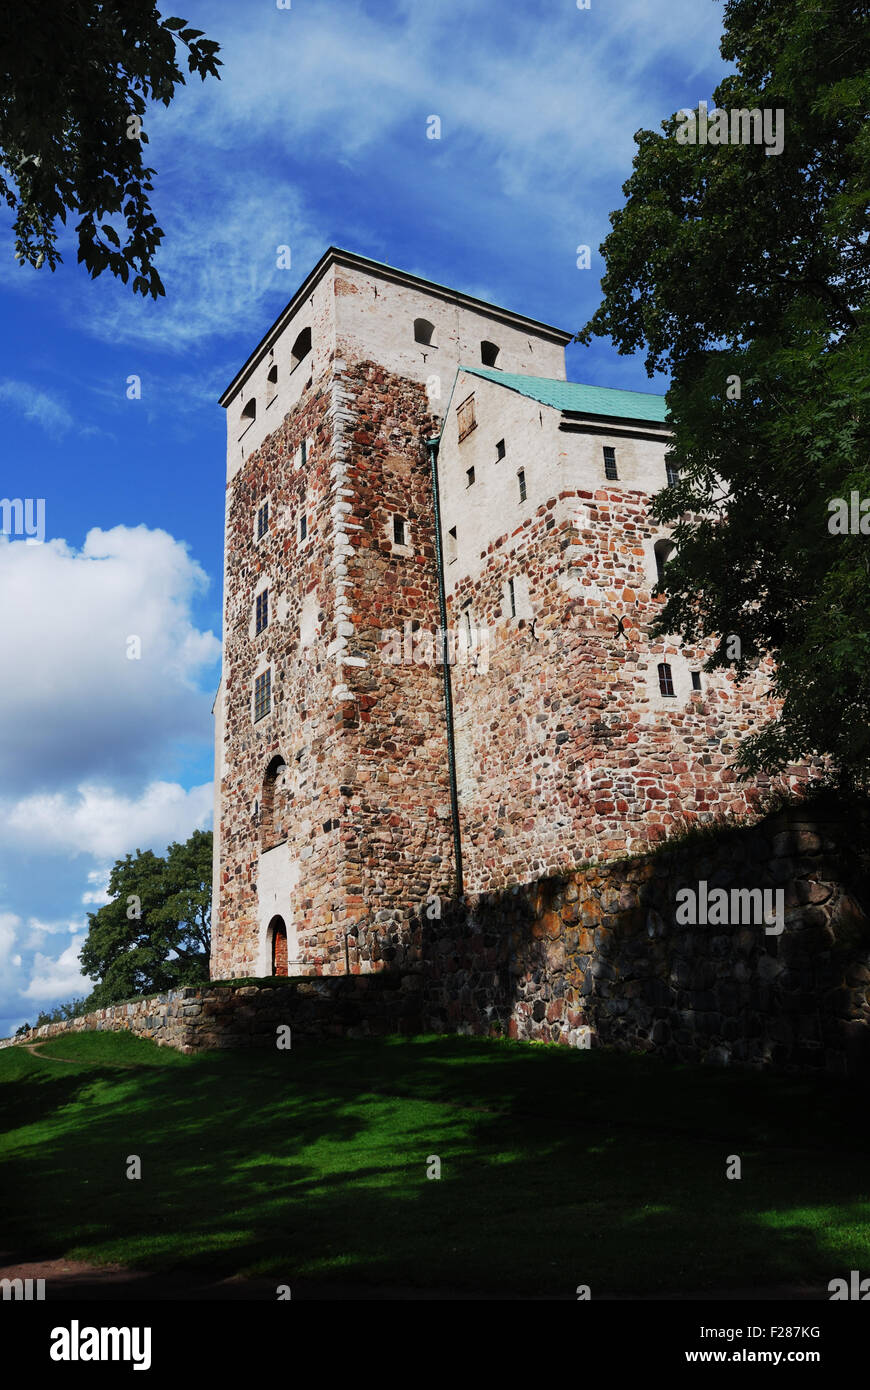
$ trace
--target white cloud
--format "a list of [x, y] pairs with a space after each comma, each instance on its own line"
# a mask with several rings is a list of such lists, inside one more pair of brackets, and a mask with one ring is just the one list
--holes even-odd
[[[154, 847], [162, 852], [171, 840], [185, 841], [195, 828], [202, 828], [208, 823], [213, 807], [211, 782], [186, 790], [178, 784], [158, 781], [149, 784], [139, 796], [126, 796], [107, 786], [84, 784], [74, 793], [39, 794], [0, 804], [3, 825], [2, 840], [8, 845], [36, 842], [45, 853], [88, 854], [101, 861], [113, 861], [138, 848]], [[105, 894], [86, 892], [82, 902], [106, 902]], [[89, 879], [105, 879], [102, 868], [89, 875]]]
[[[0, 610], [4, 614], [3, 668], [18, 675], [0, 682], [0, 726], [7, 732], [0, 746], [0, 776], [5, 791], [51, 789], [82, 781], [140, 779], [176, 741], [207, 743], [211, 737], [210, 709], [214, 691], [199, 691], [196, 683], [216, 662], [220, 649], [217, 637], [194, 626], [190, 611], [194, 596], [205, 589], [208, 579], [183, 545], [164, 531], [122, 527], [90, 530], [80, 552], [58, 539], [35, 547], [21, 542], [0, 542]], [[141, 641], [141, 658], [128, 659], [131, 636]], [[51, 498], [45, 508], [50, 529]]]
[[18, 992], [23, 997], [43, 1003], [69, 1000], [74, 997], [80, 997], [88, 995], [94, 986], [89, 978], [83, 974], [78, 958], [85, 936], [80, 934], [72, 939], [67, 947], [58, 958], [52, 959], [37, 952], [33, 961], [31, 978], [28, 986]]
[[83, 905], [92, 906], [98, 908], [111, 900], [108, 891], [108, 885], [109, 873], [101, 868], [90, 871], [87, 876], [88, 881], [92, 886], [82, 894], [81, 901]]

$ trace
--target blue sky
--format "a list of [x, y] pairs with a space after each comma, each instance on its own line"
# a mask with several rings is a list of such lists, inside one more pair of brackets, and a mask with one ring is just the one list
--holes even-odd
[[[576, 332], [599, 303], [600, 245], [632, 164], [634, 131], [709, 96], [724, 71], [718, 51], [722, 5], [708, 0], [592, 0], [588, 11], [567, 0], [514, 7], [497, 0], [293, 0], [290, 10], [264, 0], [178, 0], [179, 12], [222, 46], [222, 81], [192, 82], [146, 118], [147, 162], [157, 169], [152, 205], [166, 237], [158, 261], [167, 297], [154, 305], [105, 275], [93, 282], [78, 265], [70, 231], [61, 240], [65, 263], [53, 274], [16, 265], [6, 216], [0, 244], [0, 404], [4, 442], [0, 497], [45, 499], [44, 544], [0, 540], [2, 638], [0, 716], [0, 1036], [52, 1004], [89, 991], [76, 963], [89, 911], [104, 901], [108, 868], [127, 852], [166, 845], [211, 822], [211, 705], [219, 673], [225, 425], [217, 397], [327, 246], [336, 244]], [[568, 349], [568, 377], [599, 385], [654, 390], [640, 362], [600, 343]], [[577, 270], [576, 247], [593, 247], [592, 269]], [[291, 246], [292, 268], [277, 269], [277, 247]], [[441, 140], [425, 138], [430, 115], [441, 117]], [[127, 399], [129, 376], [141, 378], [141, 400]], [[127, 659], [127, 639], [141, 638], [141, 659]]]

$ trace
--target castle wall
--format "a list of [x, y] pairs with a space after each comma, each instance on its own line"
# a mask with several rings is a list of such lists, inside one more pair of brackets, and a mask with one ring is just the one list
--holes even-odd
[[[497, 310], [478, 310], [455, 302], [447, 291], [440, 295], [435, 289], [420, 289], [339, 264], [335, 271], [337, 349], [346, 361], [374, 360], [393, 374], [424, 383], [434, 376], [439, 379], [440, 402], [446, 402], [458, 365], [481, 365], [481, 340], [493, 342], [500, 348], [497, 364], [501, 370], [565, 379], [564, 344], [530, 325], [512, 326], [509, 314], [500, 319]], [[431, 345], [414, 341], [414, 319], [424, 318], [435, 327]], [[437, 412], [443, 408], [433, 393], [432, 408]]]
[[[658, 530], [649, 517], [647, 496], [633, 491], [565, 492], [539, 505], [530, 524], [490, 544], [483, 569], [454, 585], [450, 601], [451, 623], [459, 624], [463, 603], [469, 600], [474, 623], [489, 627], [488, 671], [458, 664], [453, 674], [460, 785], [460, 809], [467, 888], [480, 891], [532, 880], [588, 859], [635, 852], [692, 822], [707, 823], [717, 815], [751, 813], [770, 784], [767, 778], [742, 786], [730, 765], [742, 734], [774, 709], [762, 671], [741, 686], [727, 673], [702, 674], [702, 691], [692, 691], [690, 671], [700, 669], [706, 651], [645, 635], [662, 600], [651, 597], [652, 550]], [[505, 617], [505, 582], [510, 574], [522, 575], [528, 599], [527, 616]], [[674, 699], [659, 692], [658, 663], [668, 661], [674, 676]], [[794, 769], [784, 785], [800, 786], [806, 770]], [[624, 636], [618, 632], [618, 618], [625, 617]]]
[[[754, 1065], [858, 1075], [870, 1075], [870, 891], [867, 807], [846, 817], [841, 809], [797, 806], [740, 829], [718, 829], [709, 838], [679, 843], [653, 856], [588, 865], [511, 890], [475, 895], [440, 920], [423, 923], [423, 1026], [441, 1031], [499, 1035], [586, 1048], [597, 1044], [653, 1052], [675, 1061]], [[682, 892], [725, 888], [729, 904], [724, 921], [686, 920]], [[758, 917], [746, 912], [733, 892], [748, 889], [781, 895], [770, 932]]]

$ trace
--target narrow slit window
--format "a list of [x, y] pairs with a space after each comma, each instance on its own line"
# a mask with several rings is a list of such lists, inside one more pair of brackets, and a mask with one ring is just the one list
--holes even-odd
[[307, 521], [307, 516], [303, 515], [300, 519], [299, 526], [299, 537], [301, 543], [306, 540], [308, 532]]
[[508, 582], [508, 593], [510, 612], [510, 617], [516, 617], [515, 581], [512, 577]]
[[466, 470], [467, 486], [473, 485], [475, 481], [475, 469], [473, 466]]
[[269, 517], [269, 504], [267, 500], [259, 507], [257, 515], [257, 540], [261, 539], [266, 533], [268, 529]]
[[665, 662], [658, 665], [658, 673], [660, 692], [662, 696], [670, 698], [675, 696], [675, 692], [673, 684], [671, 666]]
[[526, 478], [525, 471], [521, 469], [518, 471], [517, 476], [519, 491], [519, 501], [521, 502], [525, 501], [527, 497]]
[[271, 706], [271, 670], [268, 669], [255, 678], [254, 697], [254, 721], [256, 722], [270, 712]]
[[692, 671], [691, 674], [693, 690], [700, 691], [702, 687], [701, 682], [701, 675], [700, 671]]
[[603, 446], [603, 450], [605, 474], [605, 478], [609, 480], [618, 480], [618, 476], [615, 449], [611, 446]]
[[268, 612], [268, 590], [264, 590], [256, 597], [256, 633], [259, 634], [268, 624], [269, 619]]
[[455, 561], [457, 557], [457, 527], [452, 527], [447, 534], [447, 555], [448, 563]]
[[393, 515], [393, 540], [394, 544], [402, 546], [406, 545], [406, 523], [404, 518], [400, 515]]
[[499, 461], [505, 457], [506, 451], [505, 439], [500, 439], [496, 445], [496, 461]]

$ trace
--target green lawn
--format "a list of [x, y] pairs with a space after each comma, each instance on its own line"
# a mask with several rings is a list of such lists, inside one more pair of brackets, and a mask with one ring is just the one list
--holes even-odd
[[[870, 1125], [862, 1092], [844, 1082], [670, 1065], [645, 1057], [449, 1037], [336, 1042], [284, 1052], [225, 1052], [189, 1058], [118, 1033], [54, 1039], [39, 1058], [19, 1049], [0, 1050], [0, 1245], [8, 1262], [62, 1257], [213, 1275], [262, 1274], [291, 1285], [342, 1283], [570, 1296], [578, 1283], [590, 1284], [593, 1295], [817, 1282], [867, 1266], [870, 1247]], [[726, 1158], [742, 1157], [743, 1180], [725, 1180]], [[125, 1177], [131, 1153], [142, 1158], [142, 1180]], [[442, 1159], [441, 1181], [426, 1178], [428, 1155]]]

